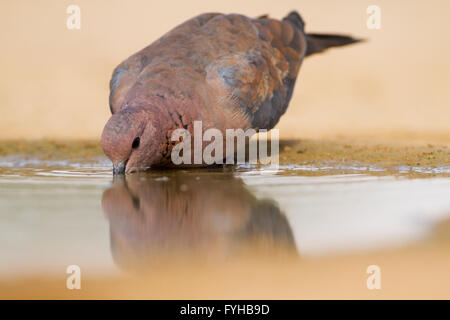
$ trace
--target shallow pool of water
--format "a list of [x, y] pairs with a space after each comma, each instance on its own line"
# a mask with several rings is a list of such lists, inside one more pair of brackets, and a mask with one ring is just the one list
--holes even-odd
[[338, 175], [302, 176], [297, 167], [267, 168], [226, 168], [216, 169], [156, 171], [113, 178], [108, 160], [82, 163], [66, 161], [41, 163], [37, 160], [23, 160], [20, 165], [15, 165], [3, 165], [0, 172], [0, 279], [27, 274], [48, 274], [64, 272], [67, 265], [78, 265], [91, 275], [151, 272], [157, 266], [193, 262], [207, 265], [216, 264], [282, 255], [305, 261], [334, 256], [391, 250], [420, 243], [429, 237], [438, 224], [450, 218], [450, 178], [440, 177], [415, 179], [406, 177], [378, 176], [355, 173]]

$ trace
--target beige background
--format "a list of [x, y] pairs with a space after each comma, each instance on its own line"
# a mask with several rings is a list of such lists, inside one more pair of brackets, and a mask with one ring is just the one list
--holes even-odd
[[[108, 82], [113, 69], [120, 62], [156, 39], [174, 26], [195, 15], [212, 11], [230, 13], [234, 12], [254, 16], [267, 13], [279, 19], [293, 9], [298, 9], [306, 22], [308, 31], [346, 33], [367, 38], [369, 42], [356, 46], [334, 50], [307, 59], [303, 64], [293, 99], [287, 112], [278, 126], [282, 137], [316, 137], [346, 135], [355, 137], [370, 136], [436, 138], [450, 140], [450, 80], [449, 1], [363, 0], [334, 1], [292, 0], [265, 1], [257, 0], [202, 1], [70, 0], [1, 0], [0, 7], [1, 70], [0, 87], [0, 139], [19, 138], [98, 138], [109, 116], [108, 101]], [[366, 26], [366, 8], [372, 4], [380, 5], [382, 12], [382, 30], [368, 30]], [[66, 25], [66, 8], [70, 3], [81, 6], [81, 30], [67, 30]]]

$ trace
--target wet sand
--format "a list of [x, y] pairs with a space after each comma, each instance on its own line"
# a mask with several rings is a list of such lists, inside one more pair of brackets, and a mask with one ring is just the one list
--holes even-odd
[[[282, 168], [290, 169], [299, 168], [298, 173], [304, 175], [321, 175], [351, 173], [355, 172], [376, 175], [400, 175], [414, 177], [450, 176], [450, 141], [441, 141], [436, 143], [409, 141], [377, 139], [334, 138], [326, 140], [281, 140], [279, 160]], [[48, 161], [66, 159], [84, 161], [100, 160], [107, 161], [101, 149], [99, 141], [87, 140], [0, 140], [0, 156], [4, 159], [38, 159]]]

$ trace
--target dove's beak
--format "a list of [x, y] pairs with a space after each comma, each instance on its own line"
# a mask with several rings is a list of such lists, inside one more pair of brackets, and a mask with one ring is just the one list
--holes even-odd
[[125, 162], [121, 162], [115, 163], [113, 165], [113, 174], [115, 175], [119, 174], [123, 174], [125, 173], [126, 165], [126, 160]]

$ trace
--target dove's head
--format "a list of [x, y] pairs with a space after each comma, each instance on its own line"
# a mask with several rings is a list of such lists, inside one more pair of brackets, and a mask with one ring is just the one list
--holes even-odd
[[162, 152], [161, 147], [164, 143], [164, 136], [158, 121], [148, 109], [141, 107], [127, 107], [112, 115], [104, 127], [101, 139], [101, 145], [104, 152], [113, 163], [113, 170], [114, 174], [119, 174], [145, 170], [158, 163], [162, 160]]

